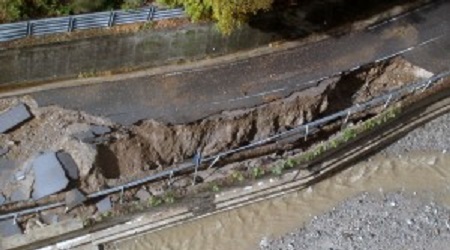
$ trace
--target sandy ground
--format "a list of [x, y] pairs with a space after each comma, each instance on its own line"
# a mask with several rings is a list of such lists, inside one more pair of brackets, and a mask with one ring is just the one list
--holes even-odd
[[[450, 209], [444, 205], [434, 202], [432, 198], [436, 194], [425, 191], [418, 193], [410, 190], [384, 194], [364, 193], [344, 201], [330, 211], [314, 218], [303, 227], [274, 240], [264, 238], [260, 244], [260, 249], [270, 250], [319, 249], [426, 249], [438, 250], [449, 249], [450, 237]], [[391, 155], [400, 155], [408, 152], [421, 151], [438, 151], [446, 154], [450, 147], [450, 113], [438, 118], [411, 132], [405, 137], [383, 150], [380, 154]]]

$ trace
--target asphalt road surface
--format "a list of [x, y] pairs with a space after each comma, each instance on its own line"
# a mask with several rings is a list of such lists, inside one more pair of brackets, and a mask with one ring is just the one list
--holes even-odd
[[68, 109], [85, 111], [91, 114], [106, 117], [116, 122], [128, 125], [147, 118], [169, 123], [180, 123], [191, 122], [222, 111], [259, 105], [274, 96], [286, 96], [295, 91], [303, 90], [315, 85], [315, 80], [399, 53], [407, 59], [433, 72], [438, 72], [450, 69], [450, 1], [440, 1], [428, 7], [396, 20], [377, 27], [339, 37], [335, 37], [311, 44], [280, 52], [239, 61], [233, 63], [169, 74], [135, 78], [91, 85], [42, 91], [32, 94], [40, 106], [58, 105]]

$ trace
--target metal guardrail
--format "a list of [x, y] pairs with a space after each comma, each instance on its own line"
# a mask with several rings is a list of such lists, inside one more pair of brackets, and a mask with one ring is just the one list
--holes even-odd
[[65, 33], [80, 30], [111, 27], [116, 25], [129, 24], [175, 18], [186, 17], [183, 8], [171, 9], [159, 9], [153, 6], [132, 10], [123, 10], [93, 13], [60, 17], [26, 21], [6, 24], [0, 24], [0, 42], [10, 41], [32, 36], [38, 36], [61, 33]]

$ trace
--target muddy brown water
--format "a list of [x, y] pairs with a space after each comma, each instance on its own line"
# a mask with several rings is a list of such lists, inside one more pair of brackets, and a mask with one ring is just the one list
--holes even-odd
[[292, 231], [307, 222], [313, 217], [331, 209], [344, 200], [363, 192], [387, 192], [400, 190], [410, 192], [430, 191], [436, 195], [436, 200], [450, 206], [450, 198], [442, 195], [442, 191], [450, 190], [450, 154], [438, 153], [416, 153], [401, 156], [389, 157], [378, 155], [369, 160], [358, 164], [327, 180], [307, 189], [291, 193], [281, 197], [267, 200], [226, 212], [207, 217], [164, 230], [130, 238], [112, 244], [112, 249], [133, 249], [137, 250], [152, 249], [170, 250], [181, 249], [215, 249], [219, 250], [240, 249], [258, 249], [259, 243], [263, 237], [276, 237]]

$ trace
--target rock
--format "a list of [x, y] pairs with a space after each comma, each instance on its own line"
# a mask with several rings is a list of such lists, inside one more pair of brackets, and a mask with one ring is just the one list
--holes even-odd
[[69, 154], [65, 152], [57, 152], [56, 155], [59, 161], [62, 165], [63, 166], [68, 177], [73, 180], [77, 180], [79, 177], [79, 169], [76, 163], [70, 154]]
[[46, 153], [39, 156], [33, 161], [33, 168], [35, 176], [35, 180], [33, 188], [33, 192], [32, 197], [36, 200], [56, 193], [62, 190], [67, 187], [69, 181], [66, 176], [64, 169], [58, 160], [55, 153], [51, 152], [52, 153]]
[[101, 200], [96, 204], [97, 210], [100, 213], [104, 213], [110, 211], [112, 209], [112, 205], [111, 202], [110, 197], [107, 197]]
[[147, 191], [143, 189], [140, 189], [136, 194], [135, 196], [142, 202], [146, 202], [151, 198], [151, 194]]
[[87, 200], [86, 196], [82, 193], [81, 192], [79, 189], [75, 188], [66, 193], [65, 198], [66, 207], [70, 210], [71, 209], [77, 206], [82, 204], [83, 202]]
[[31, 113], [30, 113], [27, 108], [24, 104], [20, 104], [0, 114], [0, 133], [4, 133], [9, 131], [17, 127], [32, 117]]
[[11, 220], [0, 221], [0, 235], [3, 237], [8, 237], [19, 234], [22, 234], [22, 231], [20, 227], [15, 223], [13, 219], [9, 219]]

